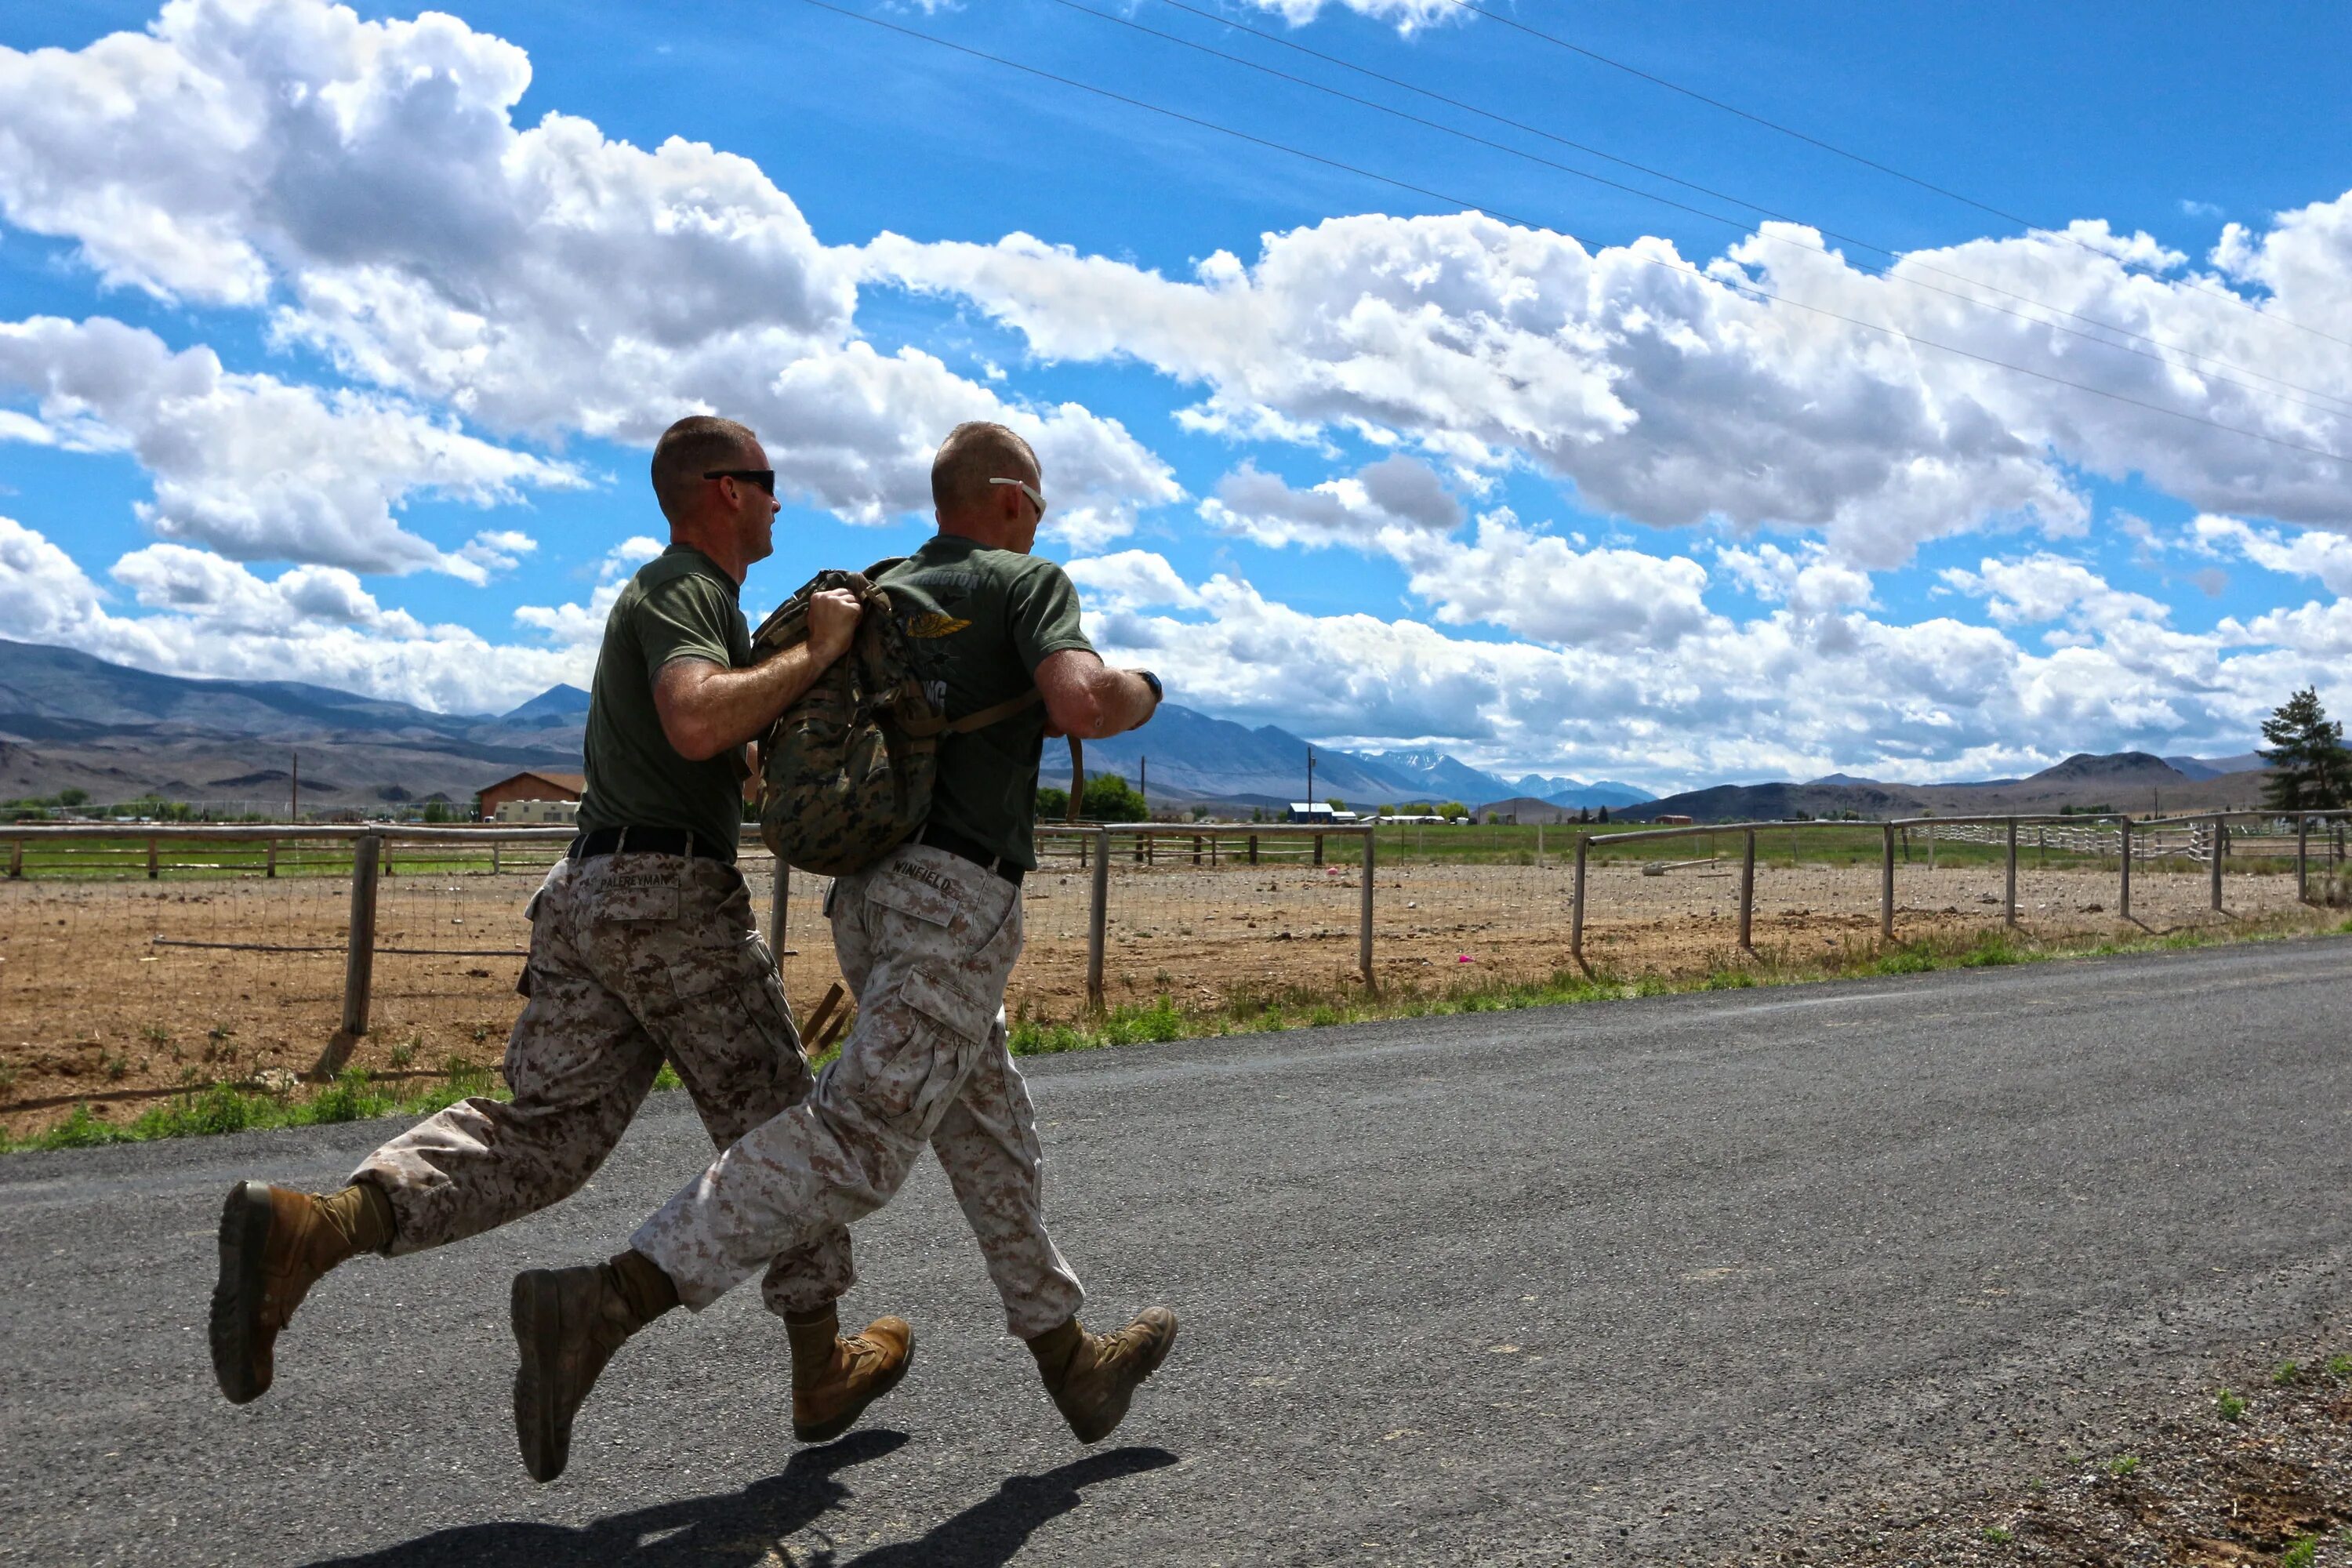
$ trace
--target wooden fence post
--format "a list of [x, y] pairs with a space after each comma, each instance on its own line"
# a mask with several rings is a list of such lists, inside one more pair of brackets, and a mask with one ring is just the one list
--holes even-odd
[[1587, 862], [1591, 835], [1580, 833], [1576, 838], [1571, 898], [1571, 956], [1578, 964], [1584, 967], [1583, 948], [1583, 935], [1586, 904]]
[[1927, 844], [1927, 868], [1932, 872], [1937, 869], [1937, 844], [1938, 832], [1935, 825], [1931, 824], [1926, 829]]
[[1895, 829], [1891, 823], [1885, 826], [1882, 867], [1881, 908], [1881, 928], [1882, 941], [1891, 942], [1894, 937]]
[[1109, 829], [1106, 826], [1096, 829], [1097, 852], [1094, 858], [1089, 912], [1087, 989], [1089, 1007], [1097, 1012], [1104, 1010], [1104, 967], [1109, 850]]
[[2297, 887], [2297, 900], [2300, 905], [2308, 902], [2307, 889], [2307, 855], [2308, 820], [2305, 815], [2298, 813], [2296, 816], [2297, 840], [2296, 863]]
[[20, 838], [12, 841], [8, 875], [11, 879], [22, 879], [24, 873], [24, 841]]
[[1374, 890], [1376, 862], [1375, 833], [1368, 826], [1362, 836], [1360, 879], [1360, 966], [1369, 994], [1378, 994], [1374, 966]]
[[383, 841], [380, 834], [364, 832], [354, 844], [352, 879], [346, 941], [346, 965], [341, 1023], [310, 1074], [315, 1079], [330, 1079], [341, 1069], [358, 1041], [367, 1034], [370, 1018], [379, 876]]
[[2120, 823], [2120, 880], [2119, 914], [2121, 919], [2127, 921], [2131, 919], [2131, 889], [2133, 849], [2132, 840], [2133, 824], [2126, 816]]
[[1319, 832], [1313, 836], [1313, 864], [1318, 866], [1325, 864], [1325, 836]]
[[266, 841], [266, 879], [274, 879], [278, 874], [278, 840], [273, 837]]
[[491, 874], [498, 875], [502, 869], [501, 842], [494, 841], [491, 845]]
[[146, 873], [149, 880], [159, 879], [158, 839], [153, 836], [150, 836], [146, 842]]
[[2016, 924], [2017, 896], [2016, 891], [2017, 862], [2017, 819], [2012, 816], [2006, 823], [2005, 889], [2004, 894], [2004, 925], [2012, 930]]
[[2225, 819], [2218, 815], [2214, 817], [2210, 843], [2210, 908], [2217, 912], [2223, 910], [2222, 887], [2222, 858]]
[[1247, 836], [1247, 862], [1252, 866], [1259, 865], [1259, 836], [1254, 834]]
[[1752, 952], [1752, 919], [1758, 833], [1751, 827], [1745, 833], [1739, 891], [1738, 931], [1738, 945], [1741, 951]]

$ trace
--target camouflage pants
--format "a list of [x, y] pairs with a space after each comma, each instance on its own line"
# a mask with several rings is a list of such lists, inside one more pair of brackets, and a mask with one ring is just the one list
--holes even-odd
[[[538, 1210], [577, 1191], [605, 1160], [667, 1060], [680, 1077], [714, 1143], [722, 1148], [807, 1096], [813, 1083], [766, 945], [753, 929], [748, 889], [732, 867], [708, 859], [626, 852], [558, 863], [526, 910], [533, 924], [523, 986], [528, 1002], [509, 1037], [504, 1066], [512, 1101], [472, 1098], [433, 1117], [372, 1153], [353, 1174], [383, 1189], [396, 1218], [394, 1255], [416, 1251], [474, 1236]], [[853, 1282], [847, 1233], [838, 1227], [813, 1230], [768, 1261], [767, 1305], [782, 1315], [806, 1314], [827, 1306]]]
[[804, 1248], [882, 1205], [899, 1189], [926, 1142], [937, 1156], [977, 1237], [1014, 1336], [1032, 1339], [1074, 1316], [1084, 1292], [1045, 1231], [1042, 1209], [1042, 1155], [1028, 1093], [1008, 1054], [1002, 998], [1023, 939], [1019, 889], [986, 870], [936, 848], [907, 845], [868, 869], [836, 881], [829, 904], [840, 966], [859, 1004], [848, 1040], [805, 1100], [747, 1133], [641, 1227], [631, 1243], [670, 1274], [686, 1306], [702, 1310], [778, 1253]]

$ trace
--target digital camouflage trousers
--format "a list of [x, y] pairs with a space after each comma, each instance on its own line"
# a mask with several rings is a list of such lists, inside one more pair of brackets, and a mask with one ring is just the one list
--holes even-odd
[[[619, 1140], [667, 1059], [682, 1081], [715, 1145], [723, 1148], [809, 1095], [813, 1083], [767, 945], [753, 928], [748, 889], [733, 867], [709, 859], [627, 852], [558, 863], [530, 904], [530, 948], [521, 987], [528, 1002], [510, 1036], [503, 1067], [513, 1100], [467, 1099], [422, 1123], [373, 1152], [353, 1174], [383, 1189], [396, 1219], [393, 1254], [423, 1250], [491, 1229], [569, 1196], [589, 1180]], [[791, 1317], [822, 1310], [854, 1281], [846, 1233], [840, 1226], [814, 1227], [769, 1257], [764, 1294], [771, 1310]]]
[[835, 884], [828, 904], [841, 969], [857, 1001], [856, 1017], [839, 1058], [824, 1070], [808, 1098], [746, 1133], [639, 1229], [631, 1243], [670, 1275], [685, 1305], [700, 1310], [777, 1255], [794, 1256], [885, 1204], [899, 1189], [926, 1143], [933, 1150], [978, 1240], [1014, 1336], [1033, 1339], [1075, 1316], [1084, 1292], [1045, 1230], [1042, 1205], [1043, 1158], [1028, 1092], [1009, 1055], [1002, 1000], [1023, 936], [1020, 889], [983, 868], [934, 847], [910, 844]]

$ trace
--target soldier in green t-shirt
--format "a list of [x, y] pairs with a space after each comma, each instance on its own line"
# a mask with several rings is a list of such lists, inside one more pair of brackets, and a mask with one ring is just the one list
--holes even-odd
[[1146, 722], [1160, 700], [1156, 676], [1106, 668], [1079, 628], [1077, 596], [1061, 568], [1029, 554], [1045, 504], [1036, 457], [1003, 426], [971, 424], [951, 432], [933, 463], [939, 535], [883, 577], [926, 681], [951, 721], [1039, 689], [1044, 709], [943, 742], [931, 818], [919, 836], [868, 867], [837, 879], [826, 902], [843, 973], [857, 1000], [852, 1031], [808, 1099], [746, 1133], [634, 1235], [628, 1278], [658, 1282], [652, 1298], [618, 1296], [612, 1266], [526, 1272], [517, 1279], [517, 1432], [527, 1467], [542, 1479], [561, 1467], [576, 1409], [620, 1340], [675, 1303], [700, 1310], [780, 1255], [793, 1256], [887, 1203], [927, 1145], [940, 1162], [979, 1242], [1013, 1333], [1029, 1344], [1051, 1396], [1081, 1442], [1099, 1441], [1121, 1421], [1136, 1387], [1163, 1362], [1176, 1337], [1175, 1315], [1156, 1306], [1111, 1334], [1088, 1333], [1076, 1318], [1084, 1292], [1045, 1229], [1041, 1203], [1043, 1156], [1029, 1096], [1008, 1054], [1003, 995], [1022, 943], [1021, 883], [1034, 863], [1029, 837], [1043, 739], [1049, 733], [1104, 738]]
[[[846, 593], [818, 595], [806, 644], [754, 666], [738, 589], [749, 565], [771, 553], [774, 478], [754, 433], [735, 422], [697, 416], [674, 424], [655, 447], [651, 476], [673, 542], [625, 585], [609, 612], [584, 738], [586, 784], [576, 840], [530, 901], [531, 943], [520, 989], [529, 1000], [511, 1034], [504, 1066], [512, 1102], [475, 1098], [432, 1118], [369, 1155], [342, 1189], [326, 1197], [247, 1182], [232, 1191], [223, 1219], [211, 1343], [223, 1392], [239, 1404], [258, 1396], [272, 1382], [274, 1341], [310, 1286], [358, 1251], [404, 1254], [479, 1234], [577, 1191], [611, 1151], [666, 1060], [676, 1069], [719, 1147], [805, 1098], [814, 1083], [735, 860], [746, 769], [741, 749], [846, 648], [862, 611]], [[853, 1279], [846, 1232], [836, 1226], [771, 1258], [766, 1300], [785, 1320], [793, 1354], [795, 1428], [805, 1437], [844, 1428], [904, 1370], [908, 1326], [884, 1318], [854, 1340], [839, 1337], [834, 1302]], [[626, 1255], [604, 1270], [625, 1297], [658, 1272]]]

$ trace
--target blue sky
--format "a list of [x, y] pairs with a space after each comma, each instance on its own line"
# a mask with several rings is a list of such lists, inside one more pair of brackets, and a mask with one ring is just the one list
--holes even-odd
[[[1671, 784], [1841, 771], [1916, 778], [2005, 773], [2084, 750], [2235, 752], [2294, 686], [2334, 680], [2352, 636], [2351, 479], [2352, 378], [2352, 127], [2339, 76], [2352, 28], [2341, 7], [2146, 8], [1582, 5], [1528, 0], [1506, 16], [2042, 226], [2014, 224], [1437, 0], [803, 5], [458, 6], [454, 17], [293, 0], [215, 0], [170, 7], [56, 4], [0, 19], [0, 631], [185, 674], [294, 675], [453, 709], [498, 710], [590, 668], [601, 603], [661, 527], [641, 478], [649, 438], [675, 414], [711, 406], [760, 426], [793, 497], [777, 553], [746, 584], [753, 616], [813, 572], [912, 545], [929, 446], [958, 417], [1008, 417], [1039, 442], [1062, 531], [1043, 547], [1073, 565], [1107, 654], [1160, 669], [1181, 701], [1341, 745], [1436, 745], [1489, 767]], [[1717, 223], [1255, 73], [1137, 29], [1169, 33], [1730, 216]], [[1426, 196], [940, 47], [863, 16], [1423, 186]], [[1706, 196], [1286, 48], [1289, 41], [1752, 205]]]

